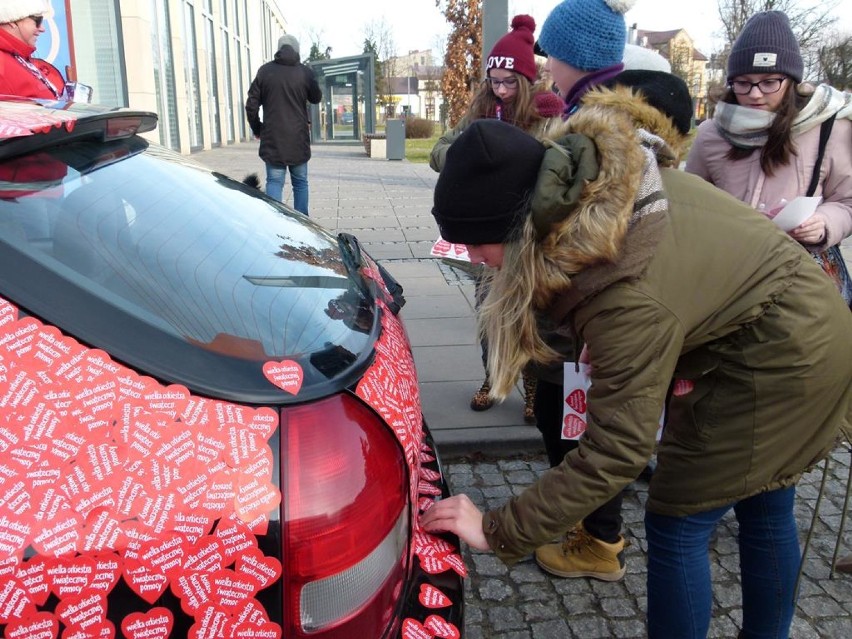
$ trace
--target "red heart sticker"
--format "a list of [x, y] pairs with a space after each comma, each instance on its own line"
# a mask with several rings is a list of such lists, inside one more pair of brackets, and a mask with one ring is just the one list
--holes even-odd
[[18, 317], [18, 308], [4, 299], [0, 298], [0, 327], [17, 321]]
[[26, 588], [31, 598], [36, 605], [40, 606], [44, 605], [50, 593], [50, 585], [47, 579], [47, 559], [39, 555], [35, 555], [19, 566], [14, 574]]
[[255, 593], [266, 588], [279, 579], [282, 572], [282, 565], [276, 558], [269, 556], [265, 556], [261, 550], [257, 549], [253, 549], [239, 555], [236, 564], [236, 572], [249, 578], [254, 583]]
[[232, 423], [225, 426], [225, 436], [228, 443], [224, 458], [227, 464], [233, 468], [240, 468], [244, 464], [255, 457], [263, 448], [268, 448], [263, 440], [241, 425]]
[[199, 571], [208, 572], [214, 572], [223, 568], [225, 560], [223, 546], [221, 540], [213, 536], [204, 536], [194, 543], [187, 547], [182, 568], [185, 572]]
[[23, 519], [5, 509], [0, 508], [0, 550], [4, 557], [18, 554], [29, 545], [29, 540], [31, 536], [32, 526]]
[[457, 573], [463, 577], [467, 577], [467, 570], [461, 555], [457, 553], [453, 553], [443, 556], [442, 559]]
[[292, 360], [284, 360], [280, 362], [267, 361], [263, 366], [263, 372], [265, 376], [269, 381], [283, 390], [293, 395], [297, 395], [301, 388], [303, 380], [303, 371], [301, 366], [296, 362]]
[[171, 584], [171, 589], [173, 593], [181, 599], [181, 607], [188, 615], [193, 616], [203, 606], [210, 602], [210, 596], [212, 588], [210, 574], [203, 572], [191, 572], [182, 574], [175, 580]]
[[224, 630], [229, 621], [229, 614], [223, 610], [212, 604], [205, 604], [198, 612], [195, 616], [196, 621], [191, 627], [188, 634], [188, 639], [217, 639], [224, 636]]
[[67, 508], [55, 512], [55, 517], [42, 520], [42, 529], [33, 537], [32, 544], [39, 554], [49, 556], [61, 556], [78, 551], [82, 535], [83, 521], [79, 514]]
[[267, 442], [277, 428], [279, 420], [277, 412], [267, 407], [263, 407], [253, 411], [247, 426], [250, 430], [260, 437]]
[[155, 607], [144, 613], [140, 612], [132, 613], [123, 619], [121, 625], [122, 632], [127, 639], [167, 639], [171, 633], [174, 621], [172, 612], [165, 607]]
[[35, 604], [29, 594], [27, 589], [21, 581], [14, 577], [8, 577], [3, 580], [2, 586], [0, 586], [0, 624], [4, 624], [13, 620], [22, 619], [35, 612]]
[[136, 559], [131, 559], [125, 558], [123, 576], [124, 580], [133, 591], [141, 598], [150, 604], [156, 602], [168, 586], [169, 580], [167, 576], [157, 570], [148, 567], [142, 564]]
[[54, 639], [58, 636], [59, 622], [57, 618], [50, 612], [37, 612], [24, 619], [13, 619], [7, 624], [4, 635], [5, 639]]
[[417, 530], [414, 534], [412, 542], [415, 552], [420, 555], [430, 555], [432, 556], [448, 554], [456, 550], [455, 546], [446, 540], [423, 530]]
[[143, 395], [143, 406], [152, 412], [166, 414], [171, 420], [175, 420], [183, 414], [189, 401], [190, 393], [186, 387], [179, 385], [172, 385], [165, 387], [158, 385]]
[[77, 596], [86, 592], [91, 584], [96, 572], [96, 561], [88, 556], [78, 556], [76, 557], [64, 557], [52, 560], [48, 564], [46, 570], [46, 579], [51, 591], [60, 599]]
[[420, 478], [432, 482], [438, 482], [441, 478], [440, 473], [431, 469], [424, 467], [420, 467]]
[[104, 507], [93, 510], [89, 513], [82, 532], [83, 538], [81, 548], [82, 552], [117, 549], [125, 545], [120, 521], [114, 517], [115, 514], [113, 508]]
[[433, 634], [428, 630], [417, 620], [411, 618], [407, 618], [403, 621], [401, 635], [402, 639], [434, 639]]
[[231, 565], [240, 554], [254, 548], [257, 548], [257, 539], [243, 522], [233, 519], [228, 520], [220, 520], [215, 532], [215, 536], [222, 542], [222, 546], [225, 556], [225, 566]]
[[424, 621], [424, 627], [438, 637], [445, 639], [460, 639], [460, 633], [457, 627], [453, 624], [448, 622], [438, 615], [431, 615]]
[[441, 590], [429, 584], [422, 584], [420, 587], [420, 593], [418, 598], [421, 604], [427, 608], [440, 608], [450, 606], [452, 602]]
[[419, 556], [422, 569], [429, 574], [439, 574], [445, 572], [450, 569], [450, 565], [441, 557], [423, 556]]
[[224, 569], [213, 573], [211, 580], [211, 599], [216, 605], [230, 613], [242, 602], [253, 597], [256, 593], [253, 579], [229, 569]]
[[673, 396], [679, 397], [684, 396], [692, 392], [695, 386], [694, 381], [690, 380], [682, 379], [677, 379], [674, 384], [673, 391]]
[[229, 636], [233, 639], [281, 639], [283, 632], [279, 625], [271, 622], [265, 622], [257, 625], [249, 624], [242, 624], [234, 626]]
[[244, 624], [259, 625], [269, 621], [266, 611], [261, 604], [254, 598], [243, 601], [233, 609], [232, 618], [232, 624], [236, 626]]
[[566, 416], [564, 420], [564, 424], [562, 432], [562, 439], [576, 439], [584, 433], [586, 429], [586, 422], [578, 416], [572, 414]]
[[173, 519], [174, 524], [173, 529], [177, 532], [182, 533], [191, 543], [195, 544], [203, 537], [209, 533], [215, 520], [204, 512], [198, 511], [189, 513], [181, 512], [175, 512]]
[[254, 477], [246, 475], [240, 475], [236, 498], [235, 509], [235, 515], [245, 522], [249, 522], [275, 509], [280, 504], [281, 495], [277, 488], [268, 482], [261, 481]]
[[61, 600], [56, 607], [56, 613], [62, 622], [67, 626], [71, 626], [85, 628], [95, 624], [103, 622], [106, 618], [107, 600], [105, 596], [98, 594], [88, 593]]
[[434, 484], [428, 481], [421, 479], [418, 484], [417, 487], [418, 494], [423, 495], [431, 495], [438, 496], [442, 494], [442, 489]]
[[123, 565], [120, 558], [116, 553], [105, 552], [93, 555], [92, 557], [95, 563], [95, 572], [90, 585], [90, 589], [101, 594], [108, 595], [112, 590], [116, 584], [122, 572]]
[[62, 639], [115, 639], [115, 627], [111, 621], [106, 620], [97, 623], [93, 623], [85, 627], [73, 626], [66, 628], [62, 634]]
[[586, 394], [584, 390], [579, 388], [573, 390], [567, 397], [565, 400], [569, 407], [581, 415], [585, 414], [587, 409], [586, 400]]
[[186, 554], [189, 543], [185, 536], [179, 533], [172, 532], [163, 535], [155, 540], [142, 543], [139, 552], [139, 561], [149, 569], [160, 572], [170, 578], [174, 578], [181, 570]]

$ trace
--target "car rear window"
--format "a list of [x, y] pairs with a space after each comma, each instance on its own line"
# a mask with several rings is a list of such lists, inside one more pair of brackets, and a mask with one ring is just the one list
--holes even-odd
[[[0, 263], [0, 278], [9, 284], [0, 294], [81, 339], [169, 380], [234, 396], [227, 384], [257, 392], [272, 386], [260, 369], [269, 360], [296, 360], [304, 371], [304, 394], [323, 394], [322, 386], [346, 380], [371, 349], [377, 324], [373, 299], [361, 274], [343, 259], [336, 237], [308, 218], [283, 207], [252, 188], [195, 165], [187, 159], [138, 138], [107, 143], [83, 141], [0, 163], [0, 239], [14, 250], [15, 258]], [[241, 362], [227, 369], [239, 378], [224, 383], [209, 379], [221, 362], [210, 368], [215, 357]], [[68, 297], [71, 290], [91, 303], [52, 303]], [[154, 348], [195, 354], [181, 359], [178, 352], [137, 354]], [[123, 332], [105, 321], [104, 314], [125, 326]], [[52, 281], [57, 290], [39, 290]]]

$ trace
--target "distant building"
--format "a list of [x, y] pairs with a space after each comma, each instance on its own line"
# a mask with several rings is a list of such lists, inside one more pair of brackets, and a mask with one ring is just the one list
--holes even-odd
[[628, 35], [628, 40], [634, 44], [655, 50], [668, 60], [672, 68], [672, 73], [679, 76], [686, 82], [694, 103], [694, 117], [700, 120], [707, 117], [707, 99], [709, 83], [711, 79], [708, 74], [708, 58], [696, 48], [692, 39], [684, 29], [678, 29], [666, 31], [653, 31], [637, 29], [634, 24]]
[[[149, 0], [145, 2], [125, 2], [97, 0], [75, 0], [71, 3], [53, 3], [70, 28], [59, 37], [68, 37], [70, 60], [79, 81], [93, 86], [93, 102], [156, 112], [159, 117], [158, 129], [145, 136], [182, 153], [248, 140], [251, 134], [244, 113], [244, 104], [249, 86], [259, 66], [272, 59], [280, 36], [286, 32], [286, 21], [277, 0]], [[306, 56], [309, 43], [302, 41], [302, 55]]]
[[435, 65], [431, 50], [419, 50], [389, 59], [388, 63], [391, 67], [393, 76], [390, 80], [390, 96], [395, 105], [396, 111], [395, 115], [409, 114], [439, 122], [442, 102], [441, 81], [445, 67]]

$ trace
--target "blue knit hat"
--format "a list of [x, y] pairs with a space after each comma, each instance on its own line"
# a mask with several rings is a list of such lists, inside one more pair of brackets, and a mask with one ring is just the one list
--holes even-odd
[[550, 12], [544, 23], [539, 38], [540, 47], [549, 55], [577, 69], [584, 71], [594, 71], [621, 63], [626, 39], [626, 29], [624, 13], [632, 7], [636, 0], [564, 0]]

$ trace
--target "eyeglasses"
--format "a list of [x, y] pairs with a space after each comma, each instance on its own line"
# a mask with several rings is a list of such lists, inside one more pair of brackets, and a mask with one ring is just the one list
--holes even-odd
[[763, 94], [772, 94], [778, 92], [786, 78], [770, 78], [755, 82], [750, 82], [742, 80], [729, 81], [728, 85], [735, 95], [746, 95], [750, 93], [755, 86]]
[[34, 21], [36, 28], [40, 28], [42, 25], [44, 19], [44, 15], [29, 15], [31, 16], [27, 16]]
[[502, 79], [492, 78], [490, 77], [485, 80], [489, 82], [491, 87], [496, 90], [502, 85], [509, 89], [513, 89], [517, 87], [518, 83], [518, 79], [513, 77], [509, 77], [501, 80]]

